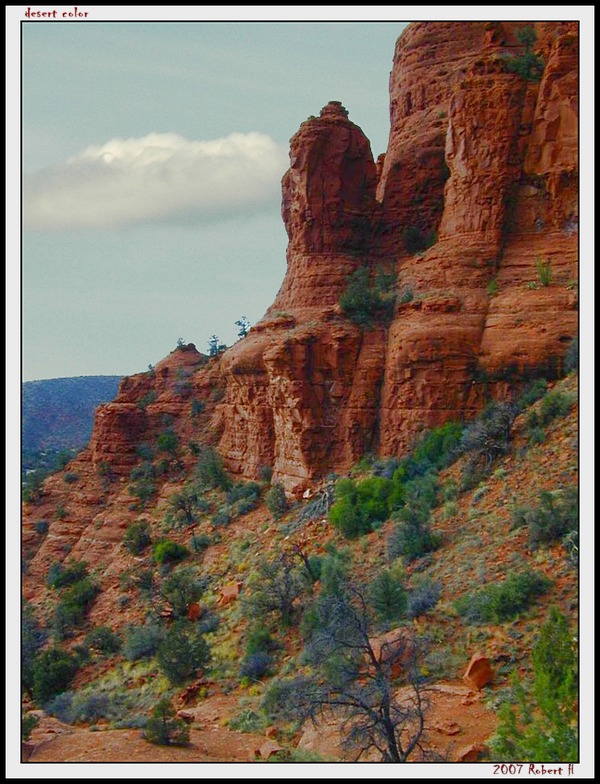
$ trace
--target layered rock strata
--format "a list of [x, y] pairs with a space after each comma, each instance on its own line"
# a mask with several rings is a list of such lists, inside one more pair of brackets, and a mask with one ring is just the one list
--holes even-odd
[[[526, 80], [507, 67], [527, 51], [519, 35], [525, 23], [414, 23], [398, 39], [390, 81], [391, 127], [388, 151], [375, 163], [368, 140], [336, 100], [304, 123], [291, 141], [290, 168], [283, 179], [282, 215], [289, 238], [286, 276], [273, 306], [251, 332], [220, 357], [208, 361], [192, 349], [175, 352], [153, 371], [124, 381], [116, 401], [99, 409], [90, 448], [83, 458], [96, 471], [105, 464], [123, 478], [139, 460], [138, 445], [156, 438], [167, 417], [180, 437], [214, 442], [233, 473], [252, 479], [267, 465], [291, 493], [334, 471], [343, 472], [367, 451], [401, 456], [423, 429], [476, 414], [490, 394], [501, 397], [530, 375], [559, 373], [564, 352], [577, 330], [577, 27], [569, 23], [537, 23], [533, 53], [544, 60], [542, 81]], [[364, 266], [374, 278], [380, 268], [394, 271], [397, 304], [391, 321], [361, 327], [347, 318], [338, 304], [352, 274]], [[206, 402], [200, 421], [190, 415], [190, 399]]]

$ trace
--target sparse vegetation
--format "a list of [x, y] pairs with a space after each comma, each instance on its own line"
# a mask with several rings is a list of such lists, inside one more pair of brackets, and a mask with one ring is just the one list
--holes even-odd
[[491, 744], [493, 759], [501, 761], [524, 760], [534, 762], [574, 762], [578, 760], [577, 704], [578, 688], [576, 642], [569, 629], [567, 618], [553, 606], [533, 647], [532, 656], [534, 675], [532, 684], [524, 683], [515, 678], [513, 682], [514, 701], [504, 703], [499, 710], [500, 723]]
[[147, 741], [156, 745], [164, 745], [185, 746], [189, 744], [190, 736], [190, 731], [188, 726], [183, 720], [176, 718], [176, 713], [169, 699], [165, 697], [159, 701], [153, 710], [151, 718], [146, 722], [144, 733], [144, 737]]
[[534, 54], [533, 47], [537, 39], [537, 35], [534, 28], [529, 25], [520, 30], [517, 34], [519, 41], [525, 46], [525, 50], [523, 54], [506, 57], [506, 66], [508, 71], [516, 74], [526, 80], [535, 82], [540, 81], [543, 73], [545, 64], [543, 58]]
[[486, 623], [501, 623], [510, 620], [526, 610], [534, 599], [547, 591], [552, 583], [545, 576], [532, 571], [526, 571], [518, 573], [510, 573], [503, 582], [490, 584], [483, 588], [462, 597], [455, 602], [456, 611], [464, 618], [467, 623], [477, 624]]
[[340, 305], [345, 315], [354, 323], [364, 328], [368, 328], [377, 323], [386, 323], [392, 317], [395, 300], [394, 285], [394, 275], [379, 271], [372, 280], [370, 269], [366, 267], [360, 267], [350, 276], [348, 286], [340, 299]]
[[132, 555], [138, 555], [144, 551], [151, 543], [150, 528], [148, 521], [138, 521], [128, 526], [125, 533], [123, 541], [123, 545]]

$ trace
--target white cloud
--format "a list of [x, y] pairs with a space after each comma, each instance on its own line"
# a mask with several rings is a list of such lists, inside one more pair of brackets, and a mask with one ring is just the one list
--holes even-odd
[[58, 166], [42, 170], [24, 179], [24, 220], [27, 228], [55, 230], [91, 227], [111, 227], [150, 222], [186, 222], [220, 218], [242, 213], [255, 213], [276, 203], [280, 196], [280, 180], [289, 163], [287, 150], [263, 133], [231, 133], [228, 137], [207, 141], [191, 141], [173, 133], [153, 133], [141, 138], [113, 139], [101, 146], [92, 146]]

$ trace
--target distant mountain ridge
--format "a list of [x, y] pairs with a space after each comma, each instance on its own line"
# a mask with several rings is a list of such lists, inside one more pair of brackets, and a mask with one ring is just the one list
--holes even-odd
[[95, 409], [99, 404], [110, 401], [116, 396], [121, 376], [82, 376], [23, 382], [22, 387], [22, 451], [50, 449], [80, 449], [86, 445], [92, 432]]

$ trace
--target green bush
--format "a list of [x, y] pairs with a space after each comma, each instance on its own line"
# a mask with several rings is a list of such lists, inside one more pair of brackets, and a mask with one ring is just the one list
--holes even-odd
[[108, 655], [118, 653], [122, 644], [121, 638], [109, 627], [94, 627], [86, 636], [84, 644], [89, 648], [99, 651], [100, 653]]
[[54, 618], [54, 628], [59, 638], [72, 628], [83, 624], [90, 607], [100, 590], [91, 578], [87, 577], [64, 589], [61, 594], [61, 598], [55, 609]]
[[173, 455], [176, 453], [179, 443], [178, 437], [174, 431], [169, 428], [160, 435], [157, 442], [157, 448], [159, 452], [166, 452]]
[[387, 538], [386, 543], [388, 558], [391, 562], [400, 557], [407, 564], [422, 557], [440, 547], [440, 539], [430, 531], [428, 523], [422, 519], [422, 515], [413, 508], [409, 507], [402, 510], [400, 522], [392, 531]]
[[49, 522], [46, 520], [40, 520], [35, 522], [34, 527], [35, 531], [41, 535], [45, 535], [49, 529]]
[[205, 445], [200, 445], [198, 459], [195, 471], [197, 480], [202, 488], [206, 490], [215, 489], [228, 490], [232, 484], [224, 469], [221, 457], [217, 451], [212, 447]]
[[419, 473], [430, 468], [441, 469], [447, 467], [456, 455], [464, 429], [463, 425], [457, 422], [451, 421], [426, 433], [422, 439], [414, 448], [412, 458], [419, 468]]
[[576, 335], [572, 340], [565, 355], [565, 371], [568, 373], [578, 370], [579, 364], [579, 355], [578, 336]]
[[43, 705], [51, 698], [61, 692], [66, 690], [75, 676], [78, 668], [78, 657], [56, 646], [43, 650], [36, 658], [33, 667], [33, 694], [37, 705]]
[[384, 569], [373, 579], [369, 586], [369, 596], [370, 602], [379, 620], [386, 622], [395, 622], [406, 616], [408, 604], [408, 594], [403, 584], [404, 573], [397, 569]]
[[166, 578], [163, 582], [160, 588], [160, 594], [164, 599], [170, 603], [175, 617], [181, 617], [186, 615], [190, 604], [196, 602], [204, 592], [205, 587], [205, 583], [197, 577], [195, 570], [191, 567], [180, 567], [175, 569]]
[[265, 497], [265, 503], [269, 511], [276, 520], [280, 518], [287, 510], [288, 506], [288, 502], [283, 485], [280, 483], [276, 483], [270, 488]]
[[138, 555], [147, 547], [151, 544], [150, 527], [148, 521], [139, 521], [128, 526], [124, 534], [123, 545], [131, 554]]
[[519, 397], [518, 402], [519, 410], [523, 411], [543, 397], [547, 391], [547, 380], [539, 378], [530, 383], [524, 390]]
[[167, 745], [184, 746], [189, 744], [190, 736], [190, 731], [188, 725], [182, 720], [176, 718], [176, 713], [169, 699], [165, 697], [154, 707], [151, 718], [146, 723], [144, 731], [144, 737], [147, 741], [156, 745]]
[[127, 629], [124, 642], [122, 648], [122, 653], [128, 661], [135, 661], [146, 658], [153, 658], [164, 635], [163, 629], [155, 623], [147, 623], [141, 626], [131, 626]]
[[577, 530], [579, 521], [578, 494], [578, 489], [574, 487], [567, 489], [564, 493], [556, 492], [541, 491], [539, 495], [539, 504], [537, 508], [529, 511], [525, 514], [525, 521], [529, 528], [529, 544], [532, 549], [536, 549], [541, 545], [558, 541], [570, 533]]
[[499, 721], [496, 733], [490, 744], [493, 759], [500, 761], [525, 760], [532, 762], [574, 762], [578, 761], [577, 649], [566, 618], [555, 608], [551, 608], [549, 614], [533, 647], [532, 654], [534, 677], [532, 685], [524, 684], [515, 678], [513, 687], [515, 698], [513, 704], [505, 702], [498, 711]]
[[454, 603], [458, 613], [469, 623], [475, 624], [482, 623], [502, 623], [511, 619], [525, 611], [536, 597], [546, 592], [552, 583], [548, 578], [535, 572], [510, 573], [503, 582], [489, 585], [475, 592], [462, 597]]
[[508, 71], [516, 74], [526, 80], [531, 81], [540, 81], [544, 70], [544, 60], [533, 53], [532, 48], [537, 39], [537, 34], [532, 26], [526, 26], [516, 34], [521, 43], [525, 45], [525, 52], [519, 55], [506, 57], [506, 66]]
[[575, 399], [573, 395], [564, 393], [559, 390], [553, 390], [546, 395], [543, 399], [540, 406], [540, 424], [544, 426], [548, 425], [552, 420], [558, 417], [565, 416], [569, 411]]
[[335, 489], [336, 500], [329, 510], [329, 520], [334, 527], [339, 529], [343, 536], [350, 539], [355, 538], [372, 530], [374, 525], [384, 521], [389, 516], [390, 506], [390, 500], [395, 486], [392, 481], [383, 477], [373, 476], [358, 482], [348, 479], [342, 479], [337, 482]]
[[538, 258], [536, 265], [536, 269], [542, 286], [546, 287], [550, 285], [552, 277], [551, 266], [551, 262]]
[[202, 553], [212, 544], [212, 540], [210, 536], [206, 534], [198, 534], [192, 536], [190, 540], [190, 546], [192, 551], [196, 553]]
[[210, 660], [210, 650], [202, 634], [191, 624], [185, 621], [178, 621], [163, 638], [158, 647], [156, 656], [159, 665], [164, 674], [173, 685], [179, 685], [196, 676], [199, 670], [207, 665]]
[[405, 228], [402, 233], [403, 244], [406, 250], [410, 253], [416, 253], [424, 251], [436, 243], [436, 236], [435, 231], [428, 232], [424, 231], [418, 227], [413, 225]]
[[181, 544], [175, 542], [169, 539], [165, 539], [155, 543], [152, 550], [153, 559], [157, 564], [176, 563], [187, 558], [190, 554], [188, 548]]
[[34, 728], [38, 725], [40, 720], [39, 717], [32, 713], [23, 713], [21, 723], [21, 736], [22, 742], [28, 741]]
[[515, 404], [508, 402], [492, 403], [485, 409], [482, 414], [465, 428], [460, 441], [459, 452], [470, 456], [466, 471], [471, 475], [479, 468], [487, 471], [496, 458], [508, 452], [510, 447], [512, 425], [519, 409]]
[[60, 589], [71, 585], [82, 580], [88, 576], [87, 563], [82, 561], [71, 561], [65, 564], [58, 562], [54, 562], [49, 568], [46, 579], [46, 585], [51, 588]]
[[354, 323], [364, 327], [369, 327], [375, 322], [387, 322], [393, 315], [395, 296], [393, 292], [394, 275], [380, 272], [372, 280], [370, 269], [366, 267], [360, 267], [350, 276], [348, 286], [340, 298], [340, 306], [345, 315]]

